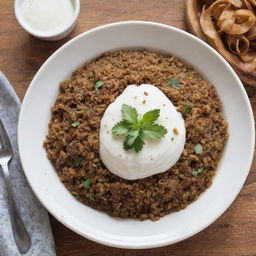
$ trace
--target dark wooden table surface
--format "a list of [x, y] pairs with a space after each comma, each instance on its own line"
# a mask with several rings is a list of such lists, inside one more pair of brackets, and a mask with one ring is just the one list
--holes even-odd
[[[184, 0], [131, 0], [127, 1], [119, 0], [81, 0], [81, 11], [76, 29], [65, 39], [58, 42], [47, 42], [36, 39], [25, 32], [18, 24], [15, 18], [13, 7], [14, 0], [0, 0], [0, 69], [8, 78], [22, 101], [31, 80], [44, 61], [57, 49], [71, 38], [93, 27], [108, 23], [129, 20], [141, 20], [154, 21], [171, 25], [178, 27], [182, 29], [186, 29], [184, 22]], [[167, 256], [231, 256], [235, 255], [244, 256], [256, 256], [256, 156], [254, 161], [248, 178], [240, 194], [232, 205], [216, 222], [206, 229], [198, 234], [180, 243], [156, 249], [144, 250], [125, 250], [112, 248], [95, 243], [75, 234], [52, 217], [50, 218], [58, 256], [87, 256], [98, 255], [115, 256], [119, 255], [128, 256], [137, 255], [146, 256], [160, 255]], [[245, 86], [253, 107], [254, 115], [256, 114], [256, 88]]]

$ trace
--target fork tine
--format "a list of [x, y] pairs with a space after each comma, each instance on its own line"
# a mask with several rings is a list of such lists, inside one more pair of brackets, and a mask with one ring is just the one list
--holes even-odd
[[3, 137], [1, 132], [2, 128], [2, 123], [0, 118], [0, 148], [4, 146], [3, 143]]
[[0, 118], [0, 143], [4, 145], [2, 146], [8, 149], [11, 149], [12, 148], [9, 137], [8, 136], [2, 121]]

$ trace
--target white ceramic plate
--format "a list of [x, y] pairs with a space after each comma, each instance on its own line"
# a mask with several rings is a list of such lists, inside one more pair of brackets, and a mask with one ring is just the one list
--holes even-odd
[[[82, 34], [67, 43], [54, 53], [42, 66], [31, 83], [22, 105], [18, 129], [18, 140], [21, 160], [27, 178], [33, 190], [41, 202], [52, 215], [69, 228], [83, 236], [97, 242], [111, 246], [125, 248], [149, 248], [162, 246], [178, 242], [191, 236], [205, 228], [218, 218], [231, 204], [239, 192], [248, 174], [253, 155], [254, 145], [254, 122], [251, 107], [245, 91], [239, 79], [228, 63], [214, 50], [201, 40], [179, 29], [161, 24], [146, 22], [122, 22], [98, 27]], [[183, 210], [168, 215], [156, 222], [114, 218], [102, 212], [95, 210], [80, 203], [71, 195], [61, 182], [49, 160], [42, 145], [47, 133], [51, 107], [54, 103], [57, 95], [59, 82], [69, 78], [72, 72], [87, 61], [109, 50], [115, 50], [121, 48], [144, 48], [167, 52], [181, 58], [201, 72], [208, 80], [214, 84], [224, 105], [224, 114], [229, 126], [230, 136], [218, 171], [211, 187], [201, 195], [199, 199]]]

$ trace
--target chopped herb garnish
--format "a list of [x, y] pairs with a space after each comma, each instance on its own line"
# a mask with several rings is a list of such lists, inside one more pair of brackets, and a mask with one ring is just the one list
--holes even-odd
[[95, 90], [98, 90], [103, 86], [105, 82], [99, 80], [95, 82], [93, 86]]
[[147, 112], [143, 115], [139, 115], [137, 111], [134, 107], [124, 104], [123, 104], [121, 109], [122, 115], [122, 120], [115, 125], [112, 129], [112, 134], [119, 136], [121, 135], [125, 136], [123, 143], [123, 147], [126, 151], [133, 148], [137, 153], [142, 149], [145, 143], [144, 140], [146, 137], [152, 139], [159, 139], [165, 136], [167, 130], [163, 126], [154, 122], [160, 117], [160, 109], [155, 109]]
[[166, 69], [169, 69], [171, 67], [167, 65], [164, 65], [165, 70]]
[[174, 141], [174, 137], [173, 138], [172, 136], [171, 141]]
[[80, 165], [82, 160], [78, 158], [76, 159], [74, 159], [74, 163], [77, 167], [78, 166]]
[[169, 86], [169, 87], [177, 89], [180, 87], [180, 82], [177, 80], [173, 78], [168, 78], [167, 82]]
[[91, 185], [91, 179], [88, 178], [84, 180], [82, 184], [85, 189], [89, 189]]
[[75, 128], [76, 127], [80, 125], [80, 122], [78, 121], [74, 122], [70, 125]]
[[200, 175], [204, 173], [205, 169], [204, 167], [200, 168], [199, 168], [193, 171], [192, 170], [192, 175], [195, 176], [195, 177]]
[[203, 148], [201, 144], [197, 144], [194, 148], [194, 150], [197, 155], [201, 155], [203, 151]]
[[190, 113], [192, 109], [191, 106], [187, 105], [184, 105], [183, 108], [183, 113], [186, 114]]

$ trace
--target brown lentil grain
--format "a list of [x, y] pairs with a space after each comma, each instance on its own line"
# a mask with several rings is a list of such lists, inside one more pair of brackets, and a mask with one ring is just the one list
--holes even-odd
[[[111, 215], [126, 218], [146, 219], [157, 220], [161, 217], [173, 211], [184, 209], [188, 204], [197, 199], [200, 194], [208, 188], [211, 184], [228, 137], [227, 126], [222, 113], [222, 105], [214, 87], [191, 68], [175, 57], [146, 51], [117, 51], [107, 53], [89, 62], [74, 72], [69, 80], [60, 83], [60, 91], [56, 101], [52, 108], [52, 114], [49, 126], [49, 130], [44, 145], [49, 158], [55, 167], [60, 179], [71, 193], [83, 203], [92, 207], [106, 212]], [[183, 116], [186, 128], [186, 141], [184, 151], [177, 163], [168, 171], [143, 179], [132, 181], [122, 179], [109, 172], [101, 161], [99, 155], [99, 135], [100, 121], [108, 105], [130, 84], [141, 84], [145, 83], [155, 85], [164, 92], [178, 110], [189, 102], [192, 111]], [[170, 75], [181, 83], [178, 89], [169, 87], [167, 82]], [[203, 151], [202, 155], [195, 155], [194, 146], [199, 143], [203, 143]], [[206, 170], [200, 175], [193, 177], [192, 171], [202, 167]], [[93, 85], [97, 81], [105, 82], [98, 91], [94, 89]], [[82, 184], [86, 179], [90, 179], [90, 187], [85, 189]], [[79, 125], [75, 129], [71, 124], [79, 121]]]

